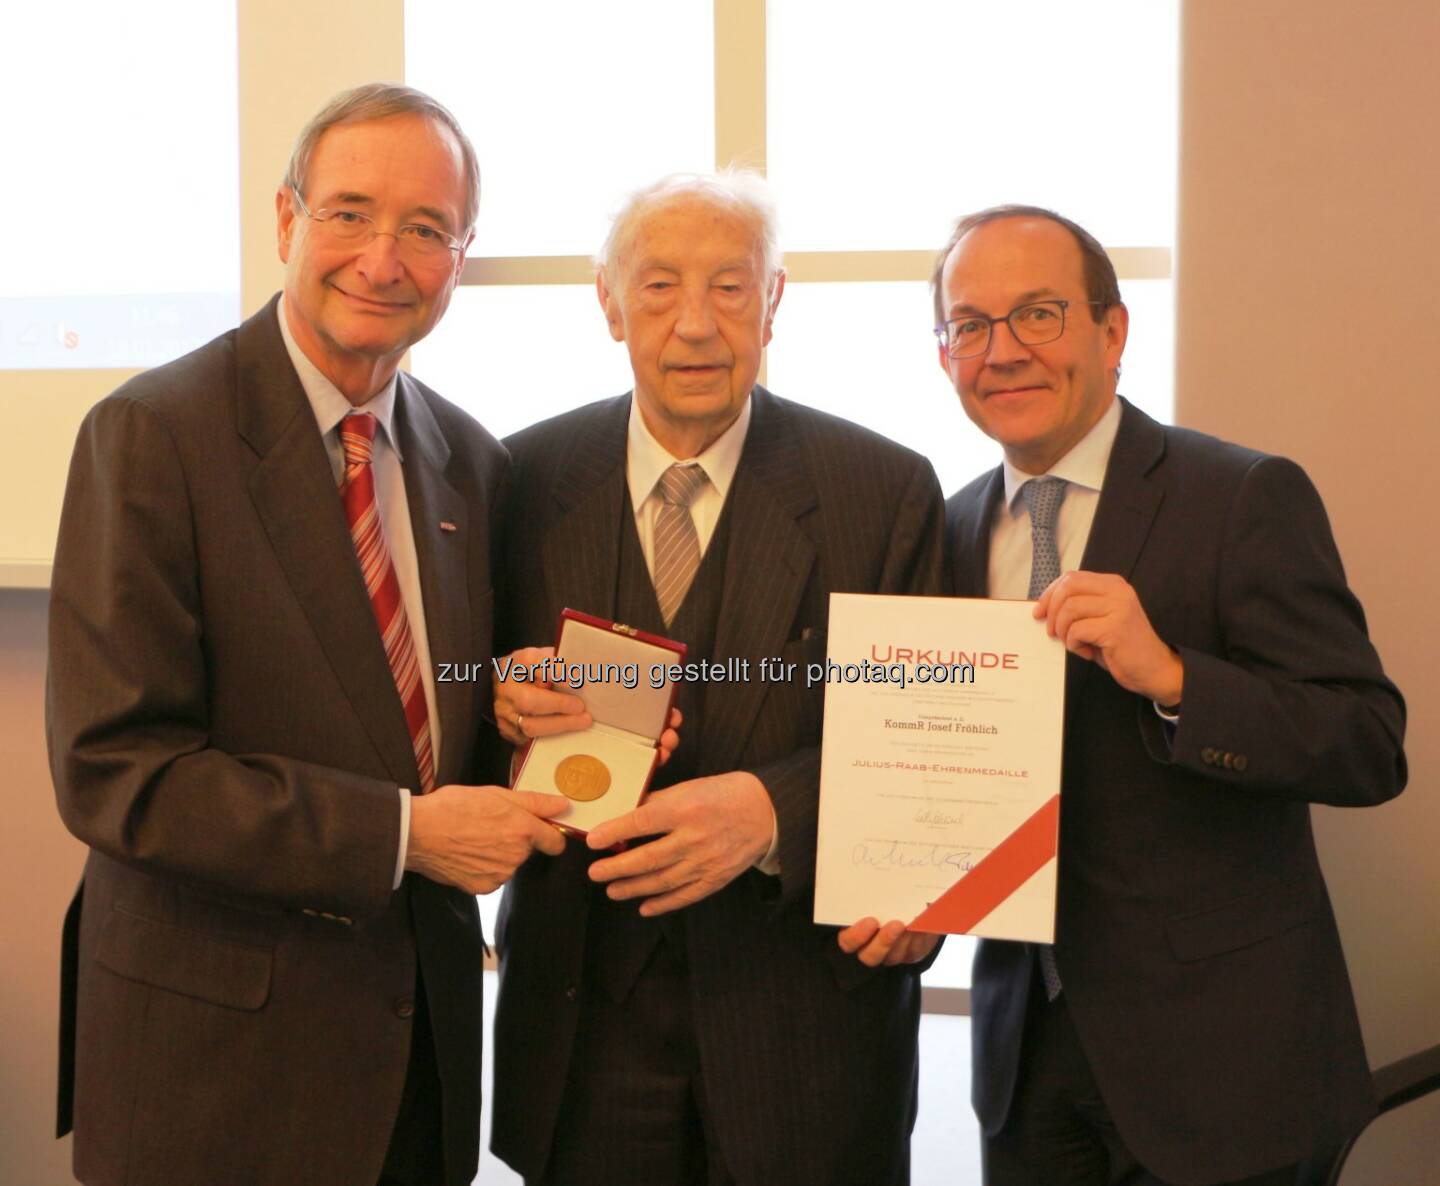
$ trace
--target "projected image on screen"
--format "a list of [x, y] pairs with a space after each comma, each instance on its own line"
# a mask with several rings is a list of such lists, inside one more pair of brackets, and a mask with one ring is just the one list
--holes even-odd
[[0, 270], [0, 369], [151, 366], [184, 353], [237, 323], [239, 308], [238, 150], [235, 8], [234, 0], [132, 0], [122, 5], [74, 0], [7, 8], [0, 100], [5, 119], [7, 185], [0, 189], [0, 225], [6, 229], [6, 255]]

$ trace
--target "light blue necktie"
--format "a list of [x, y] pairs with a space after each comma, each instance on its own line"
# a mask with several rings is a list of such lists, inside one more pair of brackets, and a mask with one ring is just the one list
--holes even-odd
[[1051, 477], [1030, 479], [1020, 489], [1030, 515], [1032, 535], [1032, 563], [1028, 594], [1029, 600], [1037, 599], [1051, 583], [1061, 575], [1059, 552], [1055, 536], [1056, 519], [1068, 485], [1065, 480]]
[[[1056, 521], [1068, 484], [1065, 480], [1051, 477], [1028, 480], [1021, 489], [1031, 520], [1032, 542], [1032, 561], [1028, 595], [1031, 600], [1037, 599], [1051, 583], [1062, 574], [1055, 532]], [[1053, 1001], [1061, 994], [1062, 987], [1051, 944], [1035, 944], [1048, 999]]]

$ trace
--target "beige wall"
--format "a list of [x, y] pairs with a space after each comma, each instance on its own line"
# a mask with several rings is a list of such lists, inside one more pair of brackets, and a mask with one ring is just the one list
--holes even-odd
[[0, 757], [8, 790], [3, 807], [6, 839], [0, 857], [0, 950], [4, 956], [0, 977], [0, 1139], [0, 1178], [10, 1186], [52, 1186], [69, 1181], [69, 1141], [53, 1141], [54, 1119], [59, 935], [64, 912], [79, 879], [86, 849], [66, 833], [55, 814], [44, 745], [43, 720], [46, 595], [38, 590], [0, 590]]
[[[1325, 498], [1352, 584], [1367, 607], [1373, 638], [1409, 704], [1410, 789], [1398, 801], [1367, 811], [1316, 810], [1315, 824], [1347, 951], [1372, 1062], [1385, 1062], [1440, 1039], [1440, 799], [1440, 776], [1440, 637], [1430, 600], [1440, 583], [1440, 464], [1440, 152], [1440, 5], [1431, 0], [1358, 4], [1334, 0], [1191, 0], [1184, 18], [1177, 359], [1177, 420], [1293, 458], [1305, 465]], [[1440, 1166], [1439, 1124], [1433, 1147]]]
[[[1440, 170], [1434, 145], [1440, 138], [1440, 7], [1432, 0], [1189, 0], [1185, 16], [1178, 360], [1179, 421], [1295, 457], [1308, 468], [1327, 500], [1353, 583], [1366, 603], [1377, 643], [1410, 702], [1411, 789], [1392, 805], [1364, 812], [1316, 811], [1316, 825], [1351, 964], [1372, 1061], [1385, 1061], [1440, 1038], [1440, 863], [1430, 858], [1440, 839], [1440, 745], [1433, 726], [1440, 706], [1440, 639], [1427, 596], [1440, 585], [1439, 503], [1440, 376]], [[0, 590], [0, 754], [9, 781], [4, 856], [0, 861], [0, 1017], [0, 1179], [14, 1186], [54, 1186], [68, 1180], [68, 1144], [51, 1141], [59, 923], [83, 856], [55, 819], [42, 746], [44, 594]], [[252, 310], [275, 285], [266, 205], [292, 131], [325, 94], [366, 76], [400, 76], [398, 0], [365, 6], [368, 24], [343, 51], [324, 47], [328, 12], [352, 11], [347, 4], [242, 0], [240, 37], [259, 64], [242, 69], [245, 307]], [[1347, 1186], [1420, 1186], [1424, 1166], [1440, 1164], [1434, 1108], [1379, 1125], [1362, 1149]]]

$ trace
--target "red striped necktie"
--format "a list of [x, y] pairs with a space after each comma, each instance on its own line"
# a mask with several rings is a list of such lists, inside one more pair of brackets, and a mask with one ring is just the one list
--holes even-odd
[[385, 543], [375, 490], [372, 456], [377, 420], [371, 412], [346, 415], [339, 427], [346, 465], [341, 497], [369, 598], [407, 721], [423, 794], [435, 786], [434, 762], [427, 704], [416, 652], [396, 573]]

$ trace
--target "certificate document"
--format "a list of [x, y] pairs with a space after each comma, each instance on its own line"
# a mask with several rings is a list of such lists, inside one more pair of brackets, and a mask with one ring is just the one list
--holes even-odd
[[814, 921], [844, 926], [866, 917], [905, 920], [914, 930], [1053, 942], [1066, 651], [1032, 615], [1033, 601], [833, 594], [830, 604]]

